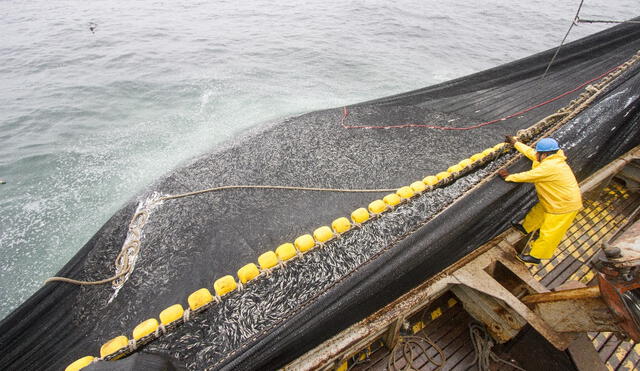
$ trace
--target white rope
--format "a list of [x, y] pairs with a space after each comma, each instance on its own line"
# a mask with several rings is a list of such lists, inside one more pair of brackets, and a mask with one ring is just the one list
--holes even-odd
[[137, 343], [136, 339], [131, 339], [128, 343], [128, 350], [131, 352], [135, 351], [137, 348]]
[[492, 370], [491, 365], [491, 361], [502, 363], [520, 371], [527, 371], [515, 364], [498, 357], [492, 350], [494, 343], [492, 339], [486, 331], [484, 327], [475, 323], [470, 323], [469, 327], [470, 331], [470, 335], [474, 349], [475, 355], [474, 361], [469, 366], [467, 370], [471, 369], [472, 365], [477, 365], [479, 371], [488, 371]]

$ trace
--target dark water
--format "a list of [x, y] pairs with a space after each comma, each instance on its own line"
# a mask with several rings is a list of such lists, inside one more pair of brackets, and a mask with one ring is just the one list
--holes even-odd
[[[0, 178], [8, 182], [0, 187], [0, 318], [40, 287], [42, 280], [55, 273], [97, 230], [116, 209], [152, 181], [189, 158], [210, 150], [245, 129], [301, 112], [348, 104], [410, 90], [489, 68], [555, 46], [563, 36], [579, 4], [553, 1], [486, 1], [474, 7], [467, 1], [352, 1], [313, 1], [305, 2], [152, 2], [0, 1]], [[584, 18], [627, 18], [640, 13], [637, 0], [587, 0], [582, 12]], [[581, 25], [573, 29], [570, 40], [593, 33], [607, 26]], [[97, 26], [93, 33], [88, 27], [91, 21]]]

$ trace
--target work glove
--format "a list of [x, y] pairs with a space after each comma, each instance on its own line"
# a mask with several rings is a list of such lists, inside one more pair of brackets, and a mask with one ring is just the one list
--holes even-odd
[[504, 179], [510, 175], [509, 171], [506, 169], [501, 169], [498, 171], [498, 175]]

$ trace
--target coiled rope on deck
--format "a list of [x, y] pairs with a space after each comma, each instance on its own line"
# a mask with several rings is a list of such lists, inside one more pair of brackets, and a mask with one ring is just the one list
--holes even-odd
[[469, 326], [470, 336], [474, 350], [475, 355], [474, 360], [466, 370], [470, 370], [476, 364], [479, 371], [488, 371], [492, 370], [491, 365], [491, 361], [502, 363], [520, 371], [526, 371], [526, 370], [513, 363], [499, 357], [491, 350], [494, 344], [493, 340], [484, 327], [476, 323], [470, 323]]
[[[426, 327], [423, 326], [421, 330], [418, 334], [411, 336], [401, 336], [397, 344], [392, 349], [387, 360], [387, 370], [391, 371], [410, 370], [417, 370], [423, 367], [416, 365], [415, 361], [419, 360], [421, 355], [426, 356], [426, 363], [430, 363], [435, 366], [434, 371], [441, 371], [447, 362], [447, 358], [444, 352], [426, 333]], [[405, 361], [405, 366], [401, 368], [397, 365], [398, 358], [397, 355], [399, 349], [402, 353], [402, 357]], [[430, 311], [426, 307], [422, 313], [420, 321], [426, 324], [426, 314]], [[429, 353], [430, 347], [435, 350], [439, 359]], [[414, 358], [414, 347], [420, 349]]]
[[[433, 370], [437, 371], [442, 370], [446, 361], [446, 358], [442, 349], [437, 346], [434, 342], [425, 335], [423, 336], [401, 336], [397, 344], [393, 348], [387, 360], [387, 370], [393, 371], [408, 370], [418, 370], [419, 368], [414, 362], [420, 359], [420, 355], [424, 355], [427, 359], [427, 363], [431, 363], [436, 366]], [[405, 367], [398, 367], [398, 359], [397, 354], [400, 349], [402, 354], [401, 360], [403, 357], [405, 361]], [[431, 356], [428, 352], [429, 348], [434, 348], [436, 351], [440, 359], [437, 361], [435, 356]], [[418, 353], [414, 353], [414, 347], [419, 348]]]

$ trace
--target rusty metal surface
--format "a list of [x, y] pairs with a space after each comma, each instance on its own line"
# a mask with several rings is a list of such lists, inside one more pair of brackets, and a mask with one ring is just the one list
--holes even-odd
[[555, 330], [562, 333], [585, 333], [591, 331], [618, 331], [617, 323], [619, 320], [610, 310], [601, 298], [581, 298], [551, 302], [545, 302], [541, 303], [536, 306], [536, 312]]
[[596, 331], [619, 331], [616, 323], [620, 320], [609, 308], [601, 296], [599, 286], [586, 287], [569, 289], [549, 293], [528, 295], [522, 299], [523, 303], [527, 304], [555, 330], [559, 332], [566, 333]]
[[599, 273], [600, 277], [599, 282], [599, 288], [609, 308], [614, 312], [616, 316], [622, 319], [619, 325], [627, 335], [637, 342], [640, 341], [640, 330], [628, 311], [628, 309], [619, 293], [619, 290], [614, 283], [606, 279], [605, 275]]
[[569, 300], [577, 300], [593, 298], [600, 298], [600, 292], [598, 287], [585, 287], [581, 288], [570, 289], [542, 294], [533, 294], [522, 298], [522, 302], [528, 305], [543, 303], [548, 302], [553, 302]]

